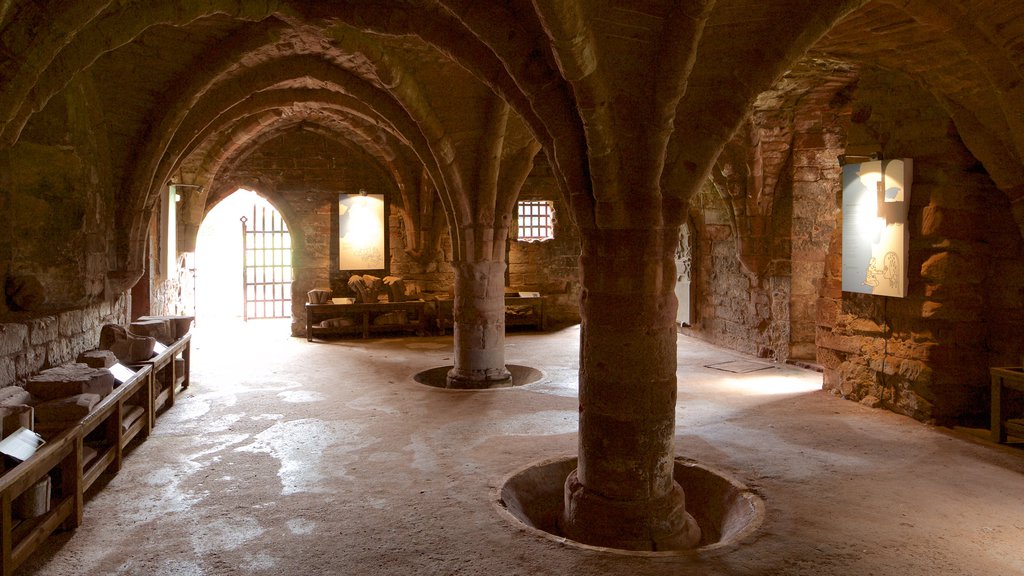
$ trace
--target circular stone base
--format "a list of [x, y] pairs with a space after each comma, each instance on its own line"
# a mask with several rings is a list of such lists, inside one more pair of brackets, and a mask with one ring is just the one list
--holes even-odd
[[505, 365], [511, 375], [511, 380], [507, 380], [492, 382], [483, 381], [476, 387], [449, 388], [447, 376], [453, 366], [445, 366], [428, 369], [415, 374], [413, 378], [416, 382], [430, 386], [439, 388], [463, 390], [473, 390], [514, 387], [534, 383], [543, 378], [543, 373], [535, 368], [511, 364]]
[[539, 463], [514, 474], [503, 483], [499, 495], [501, 510], [515, 521], [540, 535], [578, 548], [604, 551], [625, 555], [675, 556], [707, 553], [729, 547], [754, 532], [764, 519], [764, 501], [743, 484], [719, 472], [694, 462], [679, 458], [675, 460], [674, 479], [684, 488], [686, 503], [686, 511], [694, 517], [702, 532], [700, 543], [696, 549], [647, 552], [587, 545], [567, 538], [559, 532], [557, 524], [564, 505], [564, 485], [566, 477], [577, 467], [577, 458], [571, 457]]

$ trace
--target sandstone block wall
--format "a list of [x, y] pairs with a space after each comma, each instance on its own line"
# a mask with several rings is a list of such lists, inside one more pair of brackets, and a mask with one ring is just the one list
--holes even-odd
[[[740, 175], [740, 187], [758, 180], [761, 204], [739, 203], [734, 181], [726, 178], [710, 183], [689, 205], [699, 238], [696, 263], [697, 317], [693, 327], [684, 331], [724, 346], [764, 358], [818, 365], [823, 371], [823, 387], [836, 394], [928, 421], [987, 425], [989, 366], [1020, 364], [1024, 343], [1024, 243], [1008, 200], [965, 147], [947, 113], [920, 87], [895, 75], [863, 69], [858, 79], [840, 77], [795, 102], [787, 115], [783, 106], [768, 114], [753, 114], [756, 136], [743, 135], [759, 147], [758, 154], [734, 152], [725, 169], [738, 172], [737, 157], [760, 170]], [[886, 158], [914, 158], [908, 298], [899, 299], [841, 292], [841, 154], [864, 154], [878, 151]], [[762, 237], [753, 217], [766, 219], [768, 234]]]
[[0, 321], [0, 387], [12, 385], [43, 369], [73, 362], [81, 352], [96, 348], [99, 342], [99, 333], [102, 326], [111, 323], [127, 326], [130, 303], [129, 297], [124, 295], [113, 302], [105, 301], [79, 308], [37, 316], [20, 315], [9, 315]]
[[548, 241], [536, 242], [518, 242], [510, 239], [508, 255], [508, 287], [516, 291], [532, 291], [541, 293], [545, 300], [545, 322], [548, 329], [580, 322], [579, 297], [580, 293], [579, 272], [580, 239], [567, 204], [563, 202], [548, 166], [542, 159], [538, 159], [534, 169], [520, 193], [519, 200], [548, 200], [554, 203], [554, 238]]
[[935, 101], [911, 82], [877, 71], [865, 71], [855, 96], [849, 146], [878, 148], [886, 158], [914, 158], [914, 173], [910, 217], [909, 285], [907, 298], [886, 298], [841, 292], [839, 222], [834, 230], [817, 308], [819, 361], [824, 368], [824, 388], [850, 399], [881, 406], [922, 420], [987, 426], [990, 366], [1020, 364], [1024, 341], [1020, 328], [1024, 319], [1024, 246], [1005, 194], [999, 191], [960, 139], [955, 126]]

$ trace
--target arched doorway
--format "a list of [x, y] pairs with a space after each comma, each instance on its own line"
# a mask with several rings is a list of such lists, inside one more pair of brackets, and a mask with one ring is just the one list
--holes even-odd
[[238, 321], [265, 318], [289, 318], [291, 314], [291, 288], [292, 276], [291, 235], [281, 215], [267, 200], [250, 190], [239, 189], [212, 208], [205, 217], [198, 233], [195, 264], [196, 306], [197, 324], [206, 321]]

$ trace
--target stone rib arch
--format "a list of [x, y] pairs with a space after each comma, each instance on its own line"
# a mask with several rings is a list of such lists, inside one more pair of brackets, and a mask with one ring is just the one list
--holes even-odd
[[[249, 130], [242, 133], [255, 134], [265, 129], [278, 115], [281, 108], [297, 101], [314, 101], [324, 104], [334, 99], [339, 99], [331, 104], [343, 108], [349, 103], [345, 98], [328, 91], [316, 91], [322, 95], [317, 99], [307, 100], [305, 91], [292, 91], [276, 94], [272, 92], [259, 93], [243, 102], [248, 102], [253, 106], [229, 109], [208, 124], [204, 131], [190, 141], [192, 145], [197, 145], [209, 137], [232, 125], [236, 122], [250, 116]], [[189, 152], [189, 148], [184, 148], [172, 157], [176, 160], [166, 162], [158, 182], [162, 182], [173, 173], [179, 163]], [[138, 230], [137, 234], [145, 231], [145, 219], [138, 219], [139, 227], [133, 227], [133, 231]], [[244, 142], [247, 138], [241, 137], [236, 133], [232, 133], [229, 140]], [[271, 118], [260, 118], [259, 113], [270, 114]], [[129, 242], [129, 246], [136, 246], [137, 242]]]
[[[686, 199], [698, 190], [710, 167], [709, 160], [713, 161], [746, 116], [757, 96], [766, 90], [839, 19], [867, 1], [851, 0], [843, 2], [816, 4], [808, 9], [812, 12], [798, 17], [779, 11], [774, 20], [778, 25], [764, 27], [774, 32], [774, 37], [738, 38], [729, 48], [729, 54], [715, 55], [711, 49], [701, 48], [703, 59], [725, 56], [740, 58], [749, 53], [746, 65], [750, 75], [733, 74], [722, 67], [709, 67], [699, 79], [705, 82], [717, 82], [716, 90], [691, 91], [681, 104], [677, 116], [676, 135], [686, 134], [685, 138], [673, 137], [669, 165], [675, 167], [663, 176], [662, 188], [679, 190], [679, 196]], [[783, 25], [787, 20], [807, 22], [806, 28]], [[716, 72], [715, 76], [708, 75], [709, 71]]]
[[414, 139], [417, 132], [416, 124], [403, 107], [386, 93], [369, 85], [365, 80], [346, 71], [321, 58], [313, 56], [296, 56], [268, 62], [248, 70], [240, 76], [218, 79], [219, 87], [207, 89], [198, 100], [186, 95], [181, 101], [191, 103], [180, 120], [173, 114], [170, 121], [160, 123], [161, 128], [156, 133], [166, 133], [166, 143], [146, 148], [138, 158], [139, 172], [130, 183], [130, 189], [148, 190], [159, 183], [159, 178], [149, 173], [155, 165], [167, 156], [174, 139], [181, 140], [184, 133], [199, 131], [203, 121], [195, 118], [208, 118], [258, 92], [271, 89], [280, 83], [300, 78], [308, 78], [338, 92], [349, 96], [355, 109], [365, 109], [380, 122], [390, 124], [392, 132]]
[[[381, 118], [395, 118], [389, 124], [404, 124], [403, 129], [394, 129], [394, 133], [405, 134], [414, 139], [417, 134], [415, 127], [423, 125], [413, 121], [404, 116], [404, 109], [384, 94], [349, 74], [317, 58], [301, 57], [277, 63], [277, 68], [268, 63], [269, 70], [258, 68], [249, 71], [248, 77], [254, 80], [248, 83], [235, 80], [232, 84], [237, 88], [228, 90], [228, 94], [251, 93], [291, 79], [300, 74], [307, 76], [317, 72], [316, 76], [325, 76], [338, 82], [323, 81], [336, 85], [340, 83], [346, 92], [354, 95], [355, 100], [359, 102], [376, 101], [374, 108]], [[141, 174], [136, 177], [131, 189], [140, 190], [153, 190], [162, 180], [159, 176], [145, 177], [145, 162], [140, 160]], [[204, 107], [200, 105], [191, 109], [189, 117], [196, 117]], [[219, 106], [211, 104], [206, 107], [215, 110], [224, 107], [227, 102], [221, 101]], [[204, 97], [218, 101], [208, 93]], [[284, 70], [278, 74], [273, 74], [274, 70]], [[166, 153], [160, 157], [166, 159], [170, 155]], [[387, 109], [387, 113], [380, 113], [381, 108]], [[305, 67], [297, 66], [304, 63]], [[178, 132], [185, 130], [180, 127]], [[431, 163], [424, 162], [429, 167]]]
[[[0, 141], [8, 145], [15, 142], [31, 115], [39, 110], [81, 70], [87, 68], [105, 53], [131, 42], [152, 26], [161, 24], [181, 26], [214, 14], [239, 14], [246, 3], [238, 0], [219, 0], [215, 2], [198, 3], [181, 0], [173, 2], [123, 4], [118, 2], [89, 0], [71, 3], [72, 9], [65, 5], [55, 11], [56, 17], [46, 28], [50, 33], [40, 35], [27, 49], [34, 54], [45, 54], [23, 62], [22, 66], [5, 79], [5, 90], [0, 96], [0, 117], [3, 121]], [[274, 14], [269, 10], [262, 14], [250, 14], [250, 19], [266, 18]], [[252, 34], [238, 36], [259, 39], [266, 31], [257, 30]], [[90, 18], [76, 20], [75, 14], [90, 13]], [[120, 9], [110, 13], [109, 8], [116, 5]], [[44, 79], [45, 85], [39, 86], [40, 79]]]
[[[203, 168], [199, 171], [208, 181], [218, 182], [238, 164], [264, 143], [304, 123], [307, 130], [317, 133], [344, 146], [346, 141], [350, 141], [373, 158], [380, 171], [391, 178], [398, 193], [396, 198], [399, 211], [407, 230], [420, 232], [409, 235], [405, 249], [409, 254], [418, 255], [431, 240], [427, 230], [432, 222], [420, 222], [421, 203], [433, 200], [421, 197], [420, 190], [422, 176], [420, 172], [413, 174], [411, 167], [420, 163], [406, 157], [404, 147], [388, 153], [370, 136], [359, 137], [363, 127], [349, 126], [343, 131], [323, 127], [314, 120], [293, 118], [268, 125], [263, 124], [257, 119], [250, 120], [248, 128], [238, 126], [234, 129], [244, 132], [257, 131], [256, 137], [234, 137], [233, 132], [222, 135], [220, 139], [208, 146], [206, 153], [200, 163]], [[221, 140], [228, 143], [223, 145], [218, 144]]]
[[[862, 62], [904, 74], [922, 84], [940, 102], [955, 124], [964, 142], [1014, 204], [1018, 225], [1024, 230], [1024, 87], [1023, 65], [1010, 52], [1017, 43], [1012, 27], [1004, 29], [992, 26], [993, 18], [983, 12], [999, 10], [994, 7], [974, 6], [975, 13], [965, 11], [960, 3], [943, 0], [932, 2], [883, 0], [871, 4], [845, 22], [851, 31], [867, 29], [879, 36], [874, 43], [858, 43], [845, 28], [837, 28], [813, 48], [815, 52], [857, 63]], [[899, 24], [899, 37], [874, 23], [882, 19]]]
[[[567, 200], [577, 191], [586, 189], [588, 180], [586, 162], [578, 155], [583, 139], [577, 112], [569, 95], [570, 89], [561, 79], [535, 17], [522, 13], [503, 12], [502, 6], [453, 0], [426, 7], [394, 2], [384, 9], [374, 2], [349, 2], [342, 6], [313, 5], [302, 7], [309, 16], [343, 21], [364, 32], [389, 36], [415, 35], [460, 65], [512, 106], [550, 156], [552, 165], [561, 165], [562, 169], [555, 171], [555, 177]], [[494, 18], [496, 10], [504, 13], [505, 19]]]

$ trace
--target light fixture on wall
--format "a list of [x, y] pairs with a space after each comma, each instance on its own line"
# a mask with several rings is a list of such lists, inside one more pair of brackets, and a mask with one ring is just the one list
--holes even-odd
[[204, 189], [203, 185], [191, 184], [186, 184], [176, 183], [172, 180], [167, 185], [175, 191], [175, 201], [181, 201], [181, 190], [194, 190], [198, 193], [202, 193]]
[[838, 161], [841, 167], [848, 164], [882, 160], [883, 156], [881, 152], [872, 152], [868, 154], [843, 154], [838, 156]]

